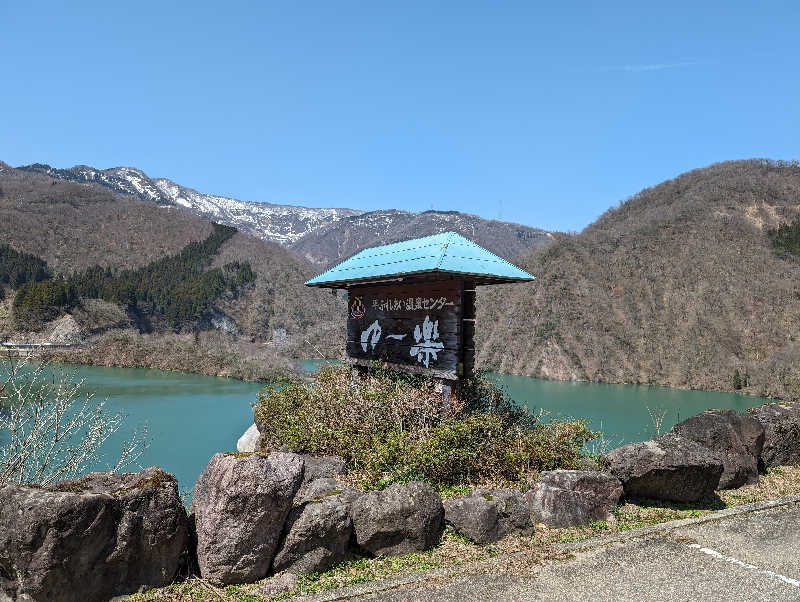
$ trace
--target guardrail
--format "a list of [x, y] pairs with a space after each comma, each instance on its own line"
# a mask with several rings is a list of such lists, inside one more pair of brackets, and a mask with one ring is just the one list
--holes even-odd
[[28, 343], [6, 342], [1, 342], [0, 347], [7, 349], [29, 349], [46, 348], [50, 349], [57, 348], [67, 348], [81, 346], [77, 343], [66, 343], [62, 344], [54, 343]]
[[8, 358], [35, 358], [44, 355], [47, 351], [64, 350], [72, 349], [81, 347], [81, 344], [31, 343], [3, 342], [0, 345], [0, 356]]

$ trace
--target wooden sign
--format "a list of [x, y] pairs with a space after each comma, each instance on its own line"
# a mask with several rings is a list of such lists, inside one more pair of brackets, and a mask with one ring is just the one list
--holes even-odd
[[382, 361], [394, 368], [454, 380], [458, 378], [458, 365], [461, 360], [462, 338], [462, 282], [455, 280], [409, 284], [353, 287], [349, 291], [347, 357], [351, 363], [364, 365], [376, 360]]

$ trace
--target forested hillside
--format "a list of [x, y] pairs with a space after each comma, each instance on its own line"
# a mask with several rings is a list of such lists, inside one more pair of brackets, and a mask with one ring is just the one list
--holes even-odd
[[100, 187], [60, 181], [39, 174], [20, 172], [0, 161], [0, 240], [18, 250], [38, 255], [59, 273], [67, 273], [99, 264], [113, 268], [138, 267], [165, 255], [177, 252], [190, 242], [200, 240], [211, 234], [211, 224], [170, 208], [162, 208], [134, 198], [118, 196]]
[[[722, 163], [695, 170], [641, 192], [612, 209], [578, 235], [550, 234], [521, 227], [513, 236], [508, 224], [482, 221], [480, 242], [508, 258], [527, 249], [529, 254], [517, 263], [538, 277], [534, 283], [481, 288], [478, 295], [477, 362], [482, 367], [541, 377], [743, 391], [780, 397], [797, 397], [800, 387], [800, 218], [800, 165], [752, 160]], [[95, 336], [125, 328], [168, 336], [170, 352], [157, 366], [190, 369], [205, 361], [208, 373], [227, 373], [217, 366], [240, 352], [261, 358], [228, 373], [256, 375], [266, 349], [277, 356], [341, 356], [344, 318], [343, 295], [305, 287], [302, 283], [320, 269], [282, 246], [219, 227], [178, 209], [114, 193], [98, 185], [67, 182], [0, 164], [0, 257], [0, 289], [13, 295], [0, 303], [0, 331], [16, 291], [24, 291], [19, 307], [38, 281], [71, 283], [60, 311], [70, 311], [88, 334]], [[434, 214], [425, 218], [397, 211], [340, 218], [320, 229], [318, 239], [300, 239], [296, 251], [317, 261], [326, 256], [345, 257], [360, 247], [423, 235], [456, 219], [462, 232], [472, 239], [470, 216]], [[105, 355], [128, 353], [122, 361], [141, 366], [164, 345], [157, 339], [130, 339], [128, 334], [99, 340]], [[186, 274], [184, 289], [173, 289], [165, 274]], [[146, 307], [152, 319], [145, 324], [135, 307]], [[218, 333], [193, 342], [189, 332]]]
[[641, 192], [612, 209], [578, 235], [559, 235], [556, 242], [520, 264], [538, 277], [535, 283], [483, 288], [479, 294], [478, 362], [483, 366], [521, 374], [562, 379], [583, 379], [620, 383], [641, 383], [732, 391], [735, 383], [751, 393], [793, 397], [800, 363], [800, 258], [773, 244], [781, 238], [770, 230], [792, 222], [800, 213], [800, 166], [763, 160], [724, 162], [696, 170]]
[[[36, 329], [65, 311], [73, 314], [90, 335], [106, 329], [128, 327], [148, 332], [187, 332], [212, 329], [222, 324], [225, 330], [255, 344], [274, 342], [277, 332], [281, 350], [312, 354], [310, 343], [334, 354], [327, 331], [341, 310], [342, 302], [329, 293], [303, 287], [303, 282], [315, 272], [309, 264], [277, 244], [265, 242], [174, 209], [114, 193], [98, 185], [59, 181], [38, 173], [22, 172], [0, 163], [0, 289], [17, 290], [14, 312], [21, 320], [5, 320], [2, 330]], [[88, 298], [102, 301], [84, 303]]]
[[82, 300], [99, 299], [119, 306], [145, 322], [147, 331], [168, 329], [175, 332], [198, 329], [213, 311], [217, 302], [223, 294], [236, 296], [248, 285], [254, 282], [255, 276], [248, 261], [232, 262], [219, 267], [209, 269], [221, 246], [237, 233], [234, 228], [213, 224], [213, 233], [202, 241], [190, 243], [177, 254], [163, 257], [139, 268], [114, 271], [99, 265], [58, 278], [42, 279], [39, 272], [47, 273], [46, 264], [40, 271], [17, 274], [18, 287], [13, 302], [14, 325], [23, 330], [40, 330], [45, 323], [83, 306]]

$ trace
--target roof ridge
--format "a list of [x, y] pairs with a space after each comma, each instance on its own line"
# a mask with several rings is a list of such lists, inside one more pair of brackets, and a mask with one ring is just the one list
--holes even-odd
[[306, 283], [311, 286], [328, 286], [336, 289], [340, 284], [363, 282], [392, 275], [402, 276], [422, 273], [451, 274], [472, 275], [486, 280], [485, 284], [532, 280], [536, 278], [520, 267], [455, 231], [451, 230], [413, 239], [363, 249], [349, 258], [341, 261]]
[[449, 247], [454, 232], [450, 231], [445, 233], [439, 233], [447, 235], [446, 236], [445, 242], [442, 246], [438, 261], [437, 261], [434, 269], [439, 270]]
[[500, 262], [524, 271], [525, 271], [514, 263], [508, 260], [486, 248], [469, 239], [462, 235], [459, 235], [473, 246], [478, 248], [483, 252], [488, 254], [496, 258]]
[[[383, 245], [377, 245], [361, 249], [352, 255], [341, 260], [310, 280], [315, 280], [323, 277], [324, 275], [334, 271], [343, 264], [358, 257], [360, 255], [374, 249], [378, 249], [415, 241], [419, 241], [441, 235], [443, 233], [437, 233], [414, 239], [409, 239]], [[427, 245], [420, 245], [418, 246], [412, 247], [408, 250], [414, 250], [422, 248]], [[379, 255], [389, 254], [389, 252], [379, 253]]]

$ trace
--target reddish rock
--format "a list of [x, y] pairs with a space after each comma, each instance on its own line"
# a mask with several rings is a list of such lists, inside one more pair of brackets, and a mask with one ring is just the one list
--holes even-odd
[[570, 527], [588, 524], [592, 521], [605, 521], [613, 519], [615, 510], [623, 491], [622, 484], [618, 478], [606, 473], [595, 471], [559, 470], [543, 472], [539, 480], [527, 495], [532, 522], [539, 522], [558, 527]]
[[215, 454], [199, 478], [195, 487], [192, 506], [195, 516], [197, 543], [197, 560], [202, 577], [216, 584], [229, 584], [253, 582], [266, 576], [278, 546], [285, 521], [303, 477], [304, 463], [299, 455], [288, 453], [273, 453], [267, 456], [256, 454], [241, 456], [230, 454]]
[[162, 587], [173, 581], [188, 542], [188, 521], [175, 478], [155, 466], [141, 472], [124, 474], [94, 473], [73, 481], [63, 482], [48, 489], [10, 486], [0, 489], [0, 591], [11, 599], [55, 602], [80, 600], [88, 602], [105, 601], [113, 597], [134, 593], [142, 588]]

